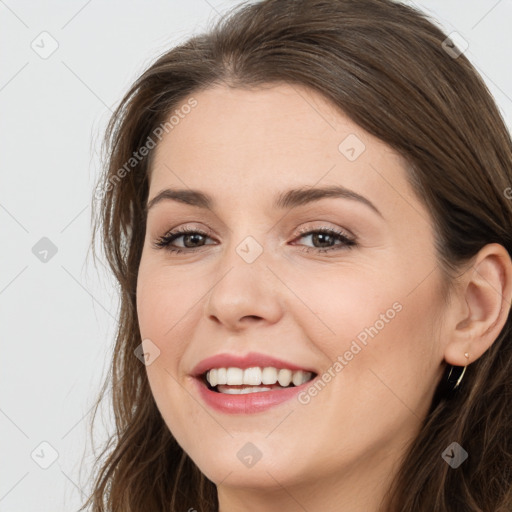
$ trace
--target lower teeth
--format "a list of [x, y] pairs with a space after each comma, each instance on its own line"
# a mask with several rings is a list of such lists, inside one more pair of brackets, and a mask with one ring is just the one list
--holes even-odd
[[283, 387], [278, 384], [276, 384], [269, 387], [267, 386], [242, 386], [238, 387], [225, 385], [218, 385], [213, 389], [219, 392], [226, 394], [246, 394], [260, 392], [270, 391], [274, 389], [285, 389], [292, 386]]

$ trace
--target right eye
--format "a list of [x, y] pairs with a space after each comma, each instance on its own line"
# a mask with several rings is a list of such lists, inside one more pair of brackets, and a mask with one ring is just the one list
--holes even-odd
[[[168, 233], [157, 239], [154, 243], [155, 248], [164, 248], [169, 251], [178, 253], [185, 252], [190, 252], [204, 245], [211, 245], [213, 244], [200, 243], [209, 238], [209, 234], [199, 229], [179, 228]], [[182, 241], [183, 245], [179, 246], [172, 245], [177, 239], [183, 239]]]

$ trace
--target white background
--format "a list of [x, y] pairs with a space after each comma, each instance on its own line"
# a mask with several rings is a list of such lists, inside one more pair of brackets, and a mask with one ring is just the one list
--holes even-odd
[[[76, 510], [82, 502], [81, 490], [87, 483], [87, 463], [81, 476], [78, 472], [87, 440], [89, 414], [107, 368], [115, 332], [118, 303], [115, 285], [101, 265], [96, 269], [89, 255], [91, 230], [90, 198], [99, 167], [99, 144], [108, 116], [132, 82], [158, 54], [203, 28], [236, 2], [206, 0], [140, 1], [58, 1], [32, 2], [0, 0], [0, 47], [2, 62], [0, 73], [0, 113], [1, 161], [0, 214], [2, 237], [0, 284], [1, 374], [0, 401], [0, 512], [52, 512]], [[512, 0], [428, 0], [415, 2], [440, 22], [446, 33], [457, 31], [470, 43], [466, 55], [478, 68], [497, 101], [510, 128], [512, 121]], [[45, 30], [58, 42], [58, 49], [45, 60], [31, 48], [32, 41], [49, 49], [49, 40], [42, 44], [37, 37]], [[45, 236], [58, 248], [56, 254], [43, 263], [31, 250]], [[48, 469], [42, 469], [35, 461], [51, 463], [52, 449], [42, 443], [48, 442], [59, 455]]]

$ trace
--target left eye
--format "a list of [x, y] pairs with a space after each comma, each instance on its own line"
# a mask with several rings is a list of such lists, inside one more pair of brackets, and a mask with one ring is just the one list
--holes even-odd
[[[308, 252], [311, 250], [318, 252], [326, 252], [332, 250], [338, 250], [344, 248], [351, 248], [357, 245], [356, 240], [342, 232], [327, 228], [323, 228], [300, 233], [302, 234], [294, 240], [310, 237], [313, 247], [304, 246], [304, 251]], [[171, 252], [190, 252], [205, 245], [215, 245], [205, 243], [206, 239], [210, 238], [209, 234], [199, 230], [180, 229], [166, 234], [158, 239], [154, 244], [156, 248], [165, 248]], [[182, 239], [182, 245], [178, 246], [172, 244], [178, 239]]]
[[[355, 239], [343, 233], [343, 232], [327, 228], [322, 228], [320, 229], [303, 232], [298, 239], [310, 237], [313, 247], [305, 247], [303, 250], [307, 252], [311, 250], [319, 252], [326, 252], [332, 250], [339, 250], [343, 248], [351, 248], [357, 245]], [[336, 244], [336, 241], [341, 242]]]

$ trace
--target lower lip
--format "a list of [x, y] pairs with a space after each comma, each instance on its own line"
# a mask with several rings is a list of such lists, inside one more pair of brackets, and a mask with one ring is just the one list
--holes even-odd
[[228, 394], [212, 391], [204, 384], [200, 378], [194, 378], [195, 383], [202, 398], [207, 405], [219, 412], [233, 414], [250, 414], [264, 411], [283, 403], [292, 399], [303, 390], [314, 382], [315, 378], [301, 385], [282, 389], [242, 394]]

